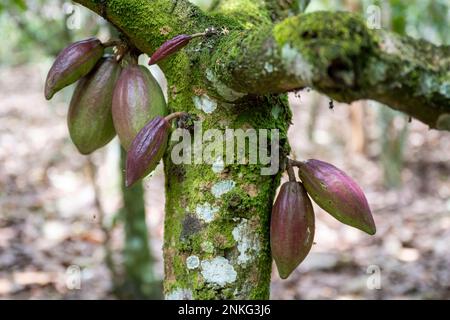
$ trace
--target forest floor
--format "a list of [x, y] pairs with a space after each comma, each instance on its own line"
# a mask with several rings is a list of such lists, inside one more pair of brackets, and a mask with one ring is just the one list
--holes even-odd
[[[388, 129], [380, 129], [380, 107], [370, 104], [352, 106], [336, 103], [333, 110], [328, 109], [328, 100], [305, 90], [299, 97], [291, 96], [295, 122], [290, 131], [293, 155], [298, 158], [318, 158], [332, 163], [346, 171], [358, 181], [365, 191], [372, 208], [378, 231], [373, 237], [341, 224], [316, 207], [317, 214], [315, 243], [309, 256], [287, 281], [279, 279], [274, 267], [271, 299], [450, 299], [450, 133], [431, 130], [414, 119], [410, 124], [405, 116], [396, 115]], [[65, 120], [71, 90], [65, 90], [49, 103], [43, 99], [43, 81], [48, 65], [34, 65], [0, 70], [0, 298], [15, 299], [27, 298], [38, 299], [113, 299], [109, 272], [104, 262], [104, 234], [99, 221], [110, 225], [120, 205], [118, 157], [120, 150], [116, 141], [89, 159], [99, 167], [96, 181], [101, 191], [100, 200], [106, 215], [101, 218], [95, 206], [95, 194], [86, 157], [79, 155], [70, 141]], [[161, 167], [153, 177], [145, 180], [148, 223], [157, 276], [162, 277], [163, 196], [164, 183]], [[398, 180], [403, 183], [397, 189], [387, 189], [383, 180], [382, 151], [399, 149], [392, 141], [382, 147], [383, 138], [395, 136], [406, 124], [408, 132], [405, 142], [403, 169]], [[116, 254], [116, 264], [121, 265], [122, 230], [118, 226], [112, 233], [111, 244]], [[79, 269], [81, 278], [79, 289], [67, 282]], [[316, 123], [311, 127], [313, 115], [316, 109]]]

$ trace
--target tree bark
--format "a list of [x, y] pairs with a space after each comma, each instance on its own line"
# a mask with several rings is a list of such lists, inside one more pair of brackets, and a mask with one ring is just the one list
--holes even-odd
[[[76, 0], [111, 21], [140, 51], [150, 54], [166, 40], [178, 34], [194, 34], [213, 27], [218, 31], [215, 35], [202, 39], [196, 39], [185, 49], [160, 64], [168, 80], [170, 111], [187, 111], [202, 121], [203, 130], [233, 128], [278, 129], [280, 133], [280, 157], [290, 153], [286, 135], [291, 116], [285, 92], [309, 86], [339, 101], [349, 102], [360, 99], [375, 99], [413, 116], [434, 128], [450, 130], [450, 101], [449, 48], [436, 46], [406, 37], [399, 37], [384, 31], [369, 30], [359, 16], [348, 13], [321, 12], [297, 15], [282, 19], [295, 13], [288, 8], [279, 8], [280, 1], [244, 0], [223, 0], [211, 14], [206, 14], [185, 0], [112, 0], [106, 1]], [[166, 178], [166, 209], [164, 255], [165, 263], [165, 295], [169, 299], [265, 299], [269, 297], [271, 262], [269, 242], [269, 220], [274, 194], [279, 182], [279, 175], [265, 176], [260, 174], [261, 165], [219, 164], [187, 164], [175, 165], [171, 160], [172, 143], [164, 159]], [[225, 141], [213, 140], [224, 149]]]

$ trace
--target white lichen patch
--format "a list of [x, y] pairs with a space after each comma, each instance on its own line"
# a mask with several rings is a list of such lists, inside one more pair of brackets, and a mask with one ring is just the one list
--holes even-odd
[[439, 93], [445, 96], [446, 97], [450, 97], [450, 81], [445, 81], [440, 85], [439, 89]]
[[192, 255], [193, 256], [189, 256], [186, 260], [186, 264], [188, 269], [192, 270], [198, 268], [200, 264], [200, 258], [199, 260], [198, 256]]
[[211, 190], [212, 194], [217, 198], [219, 198], [224, 194], [232, 190], [235, 186], [235, 182], [231, 180], [226, 180], [218, 182], [214, 185], [213, 186]]
[[258, 237], [256, 233], [252, 230], [247, 219], [243, 219], [232, 231], [232, 235], [234, 239], [237, 243], [237, 248], [239, 252], [239, 255], [236, 262], [240, 265], [246, 265], [253, 260], [253, 257], [259, 252], [260, 248]]
[[205, 94], [201, 96], [194, 96], [193, 99], [194, 104], [196, 108], [203, 111], [208, 114], [211, 114], [217, 107], [217, 102], [211, 99], [208, 95]]
[[178, 288], [173, 291], [167, 294], [165, 297], [166, 300], [192, 300], [193, 298], [193, 294], [191, 290], [189, 289], [182, 288]]
[[421, 82], [420, 89], [421, 93], [426, 94], [432, 91], [434, 91], [434, 88], [436, 88], [440, 85], [436, 82], [435, 78], [428, 74], [424, 74], [421, 78]]
[[267, 62], [265, 62], [264, 69], [266, 72], [267, 73], [269, 74], [273, 72], [274, 71], [274, 67], [271, 63]]
[[221, 157], [217, 157], [214, 162], [213, 161], [212, 168], [213, 172], [217, 173], [221, 173], [224, 169], [225, 168], [225, 164], [223, 158]]
[[230, 88], [218, 79], [217, 77], [211, 69], [207, 69], [206, 72], [206, 76], [218, 94], [226, 100], [232, 102], [246, 95], [245, 93], [240, 92], [233, 90], [235, 89]]
[[398, 55], [401, 53], [400, 47], [401, 49], [402, 44], [396, 36], [383, 31], [381, 32], [380, 32], [382, 39], [380, 43], [380, 48], [384, 51], [389, 54], [393, 54]]
[[214, 247], [213, 243], [209, 241], [206, 241], [201, 244], [201, 249], [206, 253], [210, 253], [210, 254], [214, 253]]
[[309, 85], [311, 85], [313, 76], [313, 72], [312, 68], [310, 64], [297, 49], [293, 48], [290, 44], [285, 44], [282, 49], [282, 56], [283, 64], [288, 74], [294, 75], [295, 77], [299, 78], [304, 82]]
[[208, 203], [205, 202], [204, 204], [198, 204], [195, 211], [198, 218], [203, 221], [207, 223], [208, 223], [214, 220], [215, 215], [219, 210], [219, 208], [212, 206]]
[[201, 273], [206, 282], [212, 284], [217, 285], [222, 287], [227, 284], [232, 283], [236, 281], [237, 274], [233, 267], [226, 258], [222, 257], [216, 257], [209, 260], [202, 260], [201, 265], [202, 270]]

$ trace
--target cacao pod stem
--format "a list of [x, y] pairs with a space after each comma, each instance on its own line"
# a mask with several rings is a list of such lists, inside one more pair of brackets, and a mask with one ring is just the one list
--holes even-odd
[[105, 48], [109, 47], [113, 47], [116, 46], [121, 45], [122, 42], [120, 40], [116, 39], [111, 39], [107, 41], [102, 43]]
[[288, 174], [289, 180], [291, 182], [296, 182], [295, 172], [294, 171], [293, 167], [289, 161], [287, 164], [287, 168], [286, 170]]
[[174, 113], [173, 113], [165, 117], [166, 121], [170, 122], [171, 121], [174, 119], [179, 118], [183, 116], [187, 116], [189, 114], [185, 112], [176, 112]]

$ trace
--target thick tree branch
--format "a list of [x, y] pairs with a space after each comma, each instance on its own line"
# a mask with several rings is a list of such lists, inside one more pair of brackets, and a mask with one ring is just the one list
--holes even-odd
[[[433, 128], [450, 130], [450, 47], [438, 47], [424, 41], [396, 35], [385, 31], [371, 30], [355, 15], [348, 13], [317, 12], [289, 18], [273, 26], [264, 26], [239, 39], [225, 43], [223, 47], [217, 50], [217, 58], [222, 53], [221, 60], [227, 62], [216, 66], [215, 72], [223, 83], [237, 91], [256, 94], [271, 92], [284, 92], [309, 86], [339, 101], [350, 102], [361, 99], [370, 99], [377, 100], [420, 120]], [[238, 47], [239, 51], [230, 49]]]
[[143, 52], [150, 54], [160, 45], [171, 36], [183, 33], [193, 33], [203, 31], [206, 27], [211, 26], [214, 20], [208, 17], [197, 7], [185, 0], [125, 0], [76, 0], [74, 1], [88, 8], [102, 16], [128, 37], [135, 46]]
[[222, 14], [207, 15], [185, 0], [126, 0], [97, 1], [93, 0], [76, 0], [81, 4], [101, 14], [125, 34], [142, 52], [151, 53], [164, 41], [175, 34], [200, 32], [208, 27], [225, 28], [230, 31], [204, 42], [195, 50], [185, 51], [191, 61], [200, 67], [219, 95], [226, 100], [234, 100], [247, 94], [264, 94], [290, 91], [309, 86], [339, 101], [348, 102], [361, 99], [377, 100], [420, 120], [433, 128], [450, 130], [450, 47], [438, 47], [423, 41], [405, 37], [400, 37], [385, 31], [369, 30], [363, 21], [354, 14], [339, 12], [319, 12], [295, 16], [284, 20], [275, 25], [271, 23], [270, 14], [263, 1], [235, 0], [222, 1], [218, 9]]

